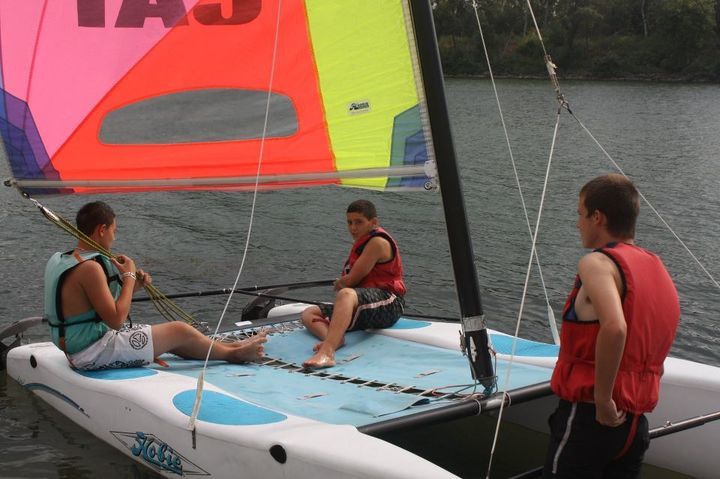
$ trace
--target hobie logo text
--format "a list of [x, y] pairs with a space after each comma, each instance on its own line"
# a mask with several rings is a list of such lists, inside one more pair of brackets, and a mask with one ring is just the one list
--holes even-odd
[[131, 449], [133, 455], [141, 457], [147, 462], [156, 466], [163, 470], [170, 471], [182, 475], [183, 469], [180, 457], [171, 447], [153, 437], [148, 436], [142, 432], [137, 432], [135, 437], [136, 443]]
[[[167, 29], [176, 26], [189, 25], [189, 18], [194, 19], [197, 23], [210, 26], [223, 25], [238, 25], [253, 21], [260, 13], [263, 0], [215, 0], [201, 1], [188, 11], [185, 6], [184, 0], [122, 0], [114, 25], [117, 28], [144, 28], [146, 18], [159, 18]], [[106, 27], [106, 0], [77, 0], [78, 26], [100, 28]]]

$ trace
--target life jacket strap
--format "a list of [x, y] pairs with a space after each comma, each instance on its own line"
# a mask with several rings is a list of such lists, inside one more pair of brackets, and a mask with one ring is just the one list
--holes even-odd
[[614, 459], [615, 460], [619, 459], [625, 455], [633, 444], [635, 437], [637, 433], [638, 423], [640, 415], [633, 415], [630, 430], [627, 437], [626, 441], [622, 449]]
[[[63, 284], [67, 274], [77, 266], [77, 264], [62, 273], [58, 281], [56, 292], [56, 314], [59, 320], [59, 324], [54, 324], [48, 321], [48, 324], [52, 327], [58, 328], [58, 332], [60, 349], [65, 353], [65, 328], [72, 326], [93, 322], [97, 323], [104, 321], [96, 314], [90, 318], [67, 325], [66, 325], [64, 316], [62, 313], [62, 297], [61, 293]], [[122, 285], [122, 281], [117, 273], [111, 276], [102, 259], [100, 254], [92, 258], [101, 266], [109, 284], [113, 281], [117, 281]], [[72, 254], [78, 261], [78, 265], [86, 261], [73, 249]]]
[[[67, 326], [73, 326], [93, 322], [101, 322], [103, 321], [97, 314], [92, 317], [79, 321], [73, 323]], [[67, 325], [64, 322], [57, 324], [47, 321], [50, 327], [59, 328], [63, 328]]]

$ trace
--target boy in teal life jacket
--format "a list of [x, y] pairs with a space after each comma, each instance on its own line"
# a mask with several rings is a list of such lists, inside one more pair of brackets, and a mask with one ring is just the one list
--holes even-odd
[[356, 200], [347, 207], [347, 225], [354, 242], [340, 276], [334, 283], [334, 288], [337, 292], [334, 305], [310, 306], [302, 312], [302, 321], [309, 331], [321, 340], [314, 348], [315, 354], [302, 364], [307, 368], [321, 368], [335, 366], [335, 352], [344, 342], [345, 331], [386, 328], [395, 324], [403, 311], [406, 288], [404, 284], [402, 263], [398, 246], [389, 233], [379, 226], [375, 205], [366, 200]]
[[[206, 355], [212, 341], [188, 324], [178, 321], [155, 325], [137, 324], [125, 324], [130, 312], [132, 295], [144, 285], [153, 282], [149, 273], [136, 269], [134, 260], [121, 254], [118, 260], [104, 256], [80, 239], [74, 249], [64, 253], [55, 253], [47, 263], [45, 274], [45, 313], [50, 326], [53, 342], [64, 351], [72, 367], [87, 370], [141, 366], [152, 363], [154, 358], [166, 352], [170, 352], [184, 358], [203, 359]], [[117, 224], [113, 210], [102, 201], [85, 204], [79, 211], [76, 218], [77, 228], [109, 252], [115, 239]], [[264, 351], [265, 334], [260, 334], [250, 339], [234, 344], [214, 343], [210, 358], [236, 362], [246, 362], [261, 357]]]

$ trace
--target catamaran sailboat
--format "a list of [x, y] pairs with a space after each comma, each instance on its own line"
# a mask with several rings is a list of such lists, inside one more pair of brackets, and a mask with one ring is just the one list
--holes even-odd
[[[13, 346], [5, 359], [9, 376], [94, 435], [163, 476], [338, 478], [345, 477], [455, 477], [451, 472], [380, 438], [384, 433], [496, 410], [509, 405], [507, 419], [541, 429], [552, 404], [548, 384], [558, 346], [524, 340], [486, 329], [447, 113], [430, 3], [426, 0], [245, 0], [226, 5], [210, 0], [169, 0], [154, 3], [128, 0], [83, 0], [73, 3], [0, 1], [1, 86], [0, 129], [13, 177], [8, 183], [26, 195], [107, 193], [140, 194], [157, 190], [245, 190], [332, 185], [380, 189], [441, 189], [460, 308], [458, 322], [402, 319], [391, 329], [349, 334], [335, 368], [308, 372], [300, 366], [315, 340], [296, 322], [300, 306], [277, 307], [265, 318], [214, 333], [218, 339], [233, 341], [270, 327], [271, 339], [262, 362], [242, 365], [163, 358], [168, 366], [92, 371], [73, 371], [60, 350], [49, 342]], [[650, 417], [652, 426], [716, 411], [720, 394], [720, 369], [669, 358], [663, 380], [660, 406]], [[718, 423], [656, 440], [647, 461], [697, 477], [712, 477], [720, 467], [720, 458], [711, 450], [720, 436]], [[188, 104], [211, 107], [215, 118], [211, 125], [194, 122]], [[13, 336], [37, 318], [3, 331], [0, 339]], [[148, 125], [173, 125], [162, 135]]]

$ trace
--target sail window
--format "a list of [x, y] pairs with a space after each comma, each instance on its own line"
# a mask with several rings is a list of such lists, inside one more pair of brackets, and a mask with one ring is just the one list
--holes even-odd
[[[110, 112], [104, 120], [99, 135], [102, 142], [108, 144], [167, 144], [229, 141], [259, 139], [263, 136], [268, 93], [263, 91], [234, 89], [204, 89], [169, 94], [139, 101]], [[291, 136], [297, 131], [297, 115], [291, 100], [284, 95], [274, 93], [270, 95], [268, 123], [265, 138], [275, 138]]]

